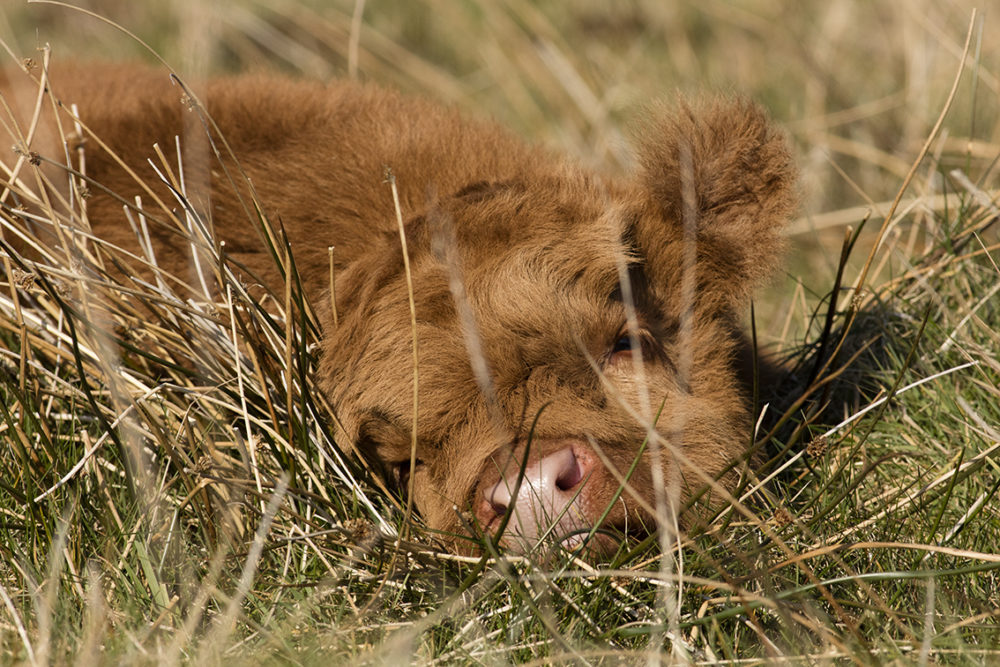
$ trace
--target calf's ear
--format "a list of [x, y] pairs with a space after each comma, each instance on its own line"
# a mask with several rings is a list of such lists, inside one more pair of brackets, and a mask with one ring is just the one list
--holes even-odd
[[719, 96], [659, 105], [652, 109], [648, 120], [639, 130], [638, 153], [641, 183], [648, 197], [647, 209], [634, 232], [652, 278], [676, 284], [685, 265], [696, 270], [698, 289], [714, 297], [717, 303], [731, 307], [748, 298], [750, 291], [776, 270], [783, 247], [781, 229], [797, 205], [796, 173], [785, 136], [773, 126], [760, 106], [744, 98]]

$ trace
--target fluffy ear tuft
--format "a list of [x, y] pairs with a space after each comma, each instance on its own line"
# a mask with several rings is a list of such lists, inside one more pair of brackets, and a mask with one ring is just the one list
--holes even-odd
[[745, 98], [717, 96], [655, 107], [640, 136], [638, 156], [642, 169], [641, 174], [657, 223], [649, 222], [640, 242], [656, 256], [655, 246], [685, 237], [684, 224], [694, 225], [701, 282], [727, 285], [733, 298], [745, 298], [750, 289], [775, 270], [782, 247], [781, 229], [797, 204], [796, 170], [784, 135], [773, 126], [760, 106]]

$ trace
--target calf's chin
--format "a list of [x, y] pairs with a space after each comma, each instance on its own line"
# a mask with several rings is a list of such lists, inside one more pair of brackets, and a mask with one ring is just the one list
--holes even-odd
[[[320, 308], [323, 329], [318, 384], [334, 406], [342, 438], [379, 460], [405, 491], [412, 487], [417, 510], [448, 546], [465, 551], [482, 532], [517, 551], [530, 552], [539, 541], [605, 554], [617, 548], [620, 533], [646, 533], [709, 486], [699, 505], [715, 508], [733, 487], [746, 460], [752, 420], [747, 373], [747, 343], [739, 328], [750, 293], [778, 267], [782, 226], [794, 208], [794, 172], [786, 143], [756, 104], [725, 95], [651, 107], [634, 133], [638, 168], [632, 176], [607, 177], [525, 143], [489, 122], [466, 118], [449, 108], [370, 85], [341, 82], [324, 84], [258, 76], [204, 81], [193, 85], [235, 157], [218, 158], [194, 127], [180, 89], [161, 71], [130, 66], [57, 65], [50, 71], [49, 88], [65, 110], [75, 103], [85, 126], [102, 140], [87, 146], [87, 170], [95, 184], [87, 211], [94, 233], [138, 254], [140, 250], [120, 206], [145, 192], [133, 173], [167, 202], [171, 196], [149, 164], [154, 142], [166, 147], [182, 136], [183, 161], [195, 202], [244, 274], [281, 294], [283, 278], [244, 210], [250, 187], [229, 180], [238, 163], [270, 219], [281, 222], [309, 299]], [[182, 279], [193, 276], [190, 245], [169, 221], [149, 219], [159, 266]], [[30, 117], [36, 86], [18, 72], [5, 72], [0, 87], [23, 122]], [[383, 181], [387, 168], [394, 174], [408, 247], [416, 312], [416, 331], [412, 327], [393, 193]], [[56, 126], [43, 120], [29, 149], [63, 159]], [[329, 246], [335, 246], [337, 322], [328, 306]], [[414, 411], [410, 344], [418, 340], [418, 403]], [[415, 419], [416, 451], [410, 450]]]

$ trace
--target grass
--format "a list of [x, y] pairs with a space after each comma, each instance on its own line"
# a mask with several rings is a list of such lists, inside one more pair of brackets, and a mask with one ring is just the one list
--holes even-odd
[[[521, 131], [612, 172], [628, 168], [625, 121], [648, 97], [678, 88], [740, 87], [766, 103], [789, 126], [803, 168], [804, 216], [793, 224], [789, 274], [757, 305], [759, 337], [788, 357], [790, 417], [770, 443], [769, 483], [744, 497], [748, 513], [728, 512], [678, 545], [667, 573], [653, 544], [597, 568], [573, 560], [540, 567], [511, 558], [488, 562], [439, 554], [418, 527], [398, 554], [387, 535], [402, 529], [405, 511], [352, 452], [337, 448], [327, 407], [311, 383], [317, 329], [295, 286], [265, 303], [234, 280], [223, 256], [204, 266], [230, 288], [224, 300], [166, 280], [126, 284], [106, 267], [150, 261], [77, 239], [78, 255], [40, 247], [43, 269], [5, 259], [0, 317], [0, 658], [11, 663], [399, 663], [694, 661], [895, 664], [990, 664], [1000, 658], [1000, 322], [997, 176], [1000, 60], [997, 15], [979, 16], [957, 91], [940, 132], [931, 133], [958, 70], [971, 14], [959, 5], [809, 3], [792, 12], [765, 0], [692, 6], [580, 3], [571, 11], [557, 3], [389, 2], [365, 7], [357, 50], [351, 48], [354, 3], [246, 2], [217, 13], [206, 2], [143, 7], [104, 0], [92, 9], [129, 27], [184, 71], [232, 71], [266, 65], [315, 77], [353, 72], [492, 114]], [[135, 41], [70, 9], [34, 4], [4, 8], [0, 34], [19, 58], [48, 41], [55, 57], [149, 57]], [[888, 209], [929, 136], [932, 140], [894, 214]], [[1, 212], [5, 233], [26, 227], [9, 195]], [[79, 200], [59, 215], [65, 224], [86, 205]], [[877, 252], [875, 229], [887, 215], [890, 221]]]

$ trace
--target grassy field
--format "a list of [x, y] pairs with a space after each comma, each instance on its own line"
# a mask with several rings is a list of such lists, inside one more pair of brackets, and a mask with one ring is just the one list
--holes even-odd
[[[650, 542], [598, 567], [571, 560], [541, 567], [509, 557], [498, 562], [441, 555], [418, 525], [400, 549], [389, 535], [401, 529], [405, 512], [361, 462], [335, 445], [324, 401], [313, 386], [315, 326], [291, 290], [278, 318], [234, 283], [227, 304], [196, 304], [160, 290], [125, 298], [110, 280], [86, 284], [72, 271], [27, 271], [6, 261], [0, 293], [0, 662], [17, 664], [470, 663], [994, 664], [1000, 660], [1000, 353], [1000, 12], [973, 13], [972, 2], [781, 2], [770, 0], [679, 2], [371, 0], [367, 3], [282, 0], [141, 2], [93, 0], [84, 12], [57, 5], [2, 0], [0, 26], [7, 65], [22, 59], [163, 59], [185, 76], [271, 68], [304, 77], [358, 76], [457, 104], [611, 173], [630, 170], [629, 123], [650, 99], [709, 88], [746, 91], [787, 127], [802, 170], [803, 209], [791, 226], [788, 270], [756, 304], [758, 338], [789, 361], [787, 420], [768, 440], [772, 459], [733, 509], [688, 535], [665, 560]], [[0, 215], [5, 230], [23, 224], [5, 199]]]

